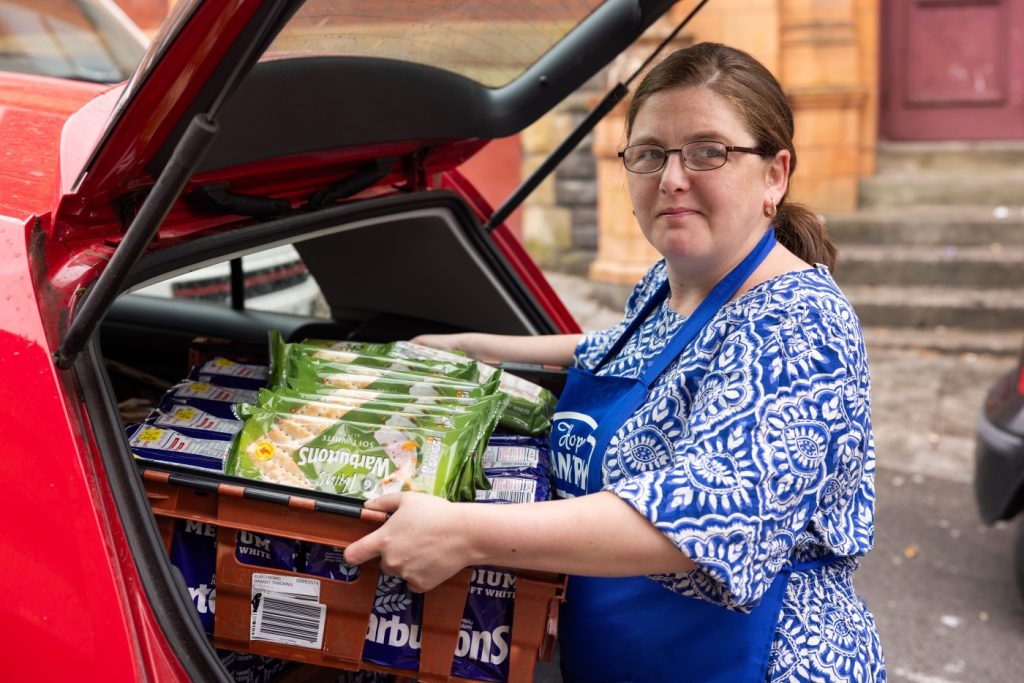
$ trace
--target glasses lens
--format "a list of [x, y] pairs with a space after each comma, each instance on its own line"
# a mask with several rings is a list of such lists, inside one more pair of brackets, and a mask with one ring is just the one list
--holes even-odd
[[638, 173], [649, 173], [657, 171], [665, 164], [666, 150], [660, 146], [643, 144], [627, 147], [623, 154], [623, 162], [627, 170]]
[[694, 170], [712, 170], [720, 167], [725, 164], [727, 157], [726, 146], [722, 143], [706, 141], [698, 141], [686, 145], [681, 149], [685, 165]]

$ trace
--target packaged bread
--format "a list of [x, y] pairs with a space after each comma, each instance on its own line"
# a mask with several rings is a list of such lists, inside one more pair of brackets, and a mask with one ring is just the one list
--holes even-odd
[[421, 427], [404, 415], [394, 414], [382, 423], [366, 423], [269, 410], [256, 406], [245, 406], [246, 423], [233, 443], [227, 464], [227, 474], [362, 499], [371, 499], [390, 492], [419, 491], [454, 500], [473, 499], [473, 456], [482, 432], [478, 424], [461, 425], [447, 430]]
[[[500, 419], [499, 426], [504, 430], [527, 435], [542, 435], [550, 429], [550, 421], [557, 399], [549, 390], [534, 383], [507, 372], [501, 372], [498, 390], [509, 395], [510, 401]], [[303, 345], [357, 353], [370, 356], [453, 362], [470, 361], [468, 357], [450, 351], [440, 350], [406, 341], [397, 341], [386, 343], [374, 343], [312, 339], [303, 341]], [[485, 382], [500, 371], [485, 363], [472, 361], [476, 363], [480, 381]]]
[[479, 369], [476, 362], [465, 357], [450, 359], [417, 359], [362, 351], [358, 349], [334, 348], [328, 345], [313, 343], [286, 343], [278, 332], [272, 331], [269, 336], [269, 352], [271, 360], [271, 387], [281, 386], [284, 375], [289, 374], [290, 365], [304, 358], [366, 367], [387, 369], [402, 372], [432, 375], [459, 381], [477, 382], [479, 378]]

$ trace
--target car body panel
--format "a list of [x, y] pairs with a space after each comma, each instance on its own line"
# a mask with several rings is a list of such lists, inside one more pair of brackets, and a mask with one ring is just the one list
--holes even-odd
[[[124, 195], [147, 188], [161, 171], [193, 116], [205, 112], [224, 126], [200, 166], [200, 173], [246, 165], [313, 153], [321, 165], [352, 157], [352, 150], [390, 143], [415, 143], [421, 160], [447, 158], [453, 167], [468, 157], [444, 152], [445, 147], [477, 141], [477, 149], [489, 139], [514, 134], [538, 118], [608, 62], [672, 4], [669, 0], [608, 0], [595, 9], [580, 26], [513, 81], [500, 88], [489, 88], [465, 77], [430, 65], [369, 56], [313, 55], [277, 57], [256, 63], [265, 41], [270, 40], [300, 2], [261, 3], [256, 0], [234, 0], [229, 3], [188, 3], [180, 12], [178, 23], [169, 29], [176, 39], [155, 41], [146, 59], [148, 65], [126, 90], [96, 151], [69, 195], [63, 197], [54, 226], [56, 239], [104, 232], [108, 237], [118, 223], [114, 202]], [[353, 93], [373, 93], [373, 97], [353, 97]]]
[[[556, 329], [563, 334], [578, 333], [582, 331], [578, 324], [519, 241], [507, 226], [501, 224], [490, 234], [498, 250], [506, 259], [521, 279], [524, 285], [551, 319]], [[455, 191], [462, 196], [481, 222], [485, 221], [493, 212], [489, 204], [464, 176], [455, 169], [443, 174], [442, 187]]]
[[988, 393], [976, 424], [975, 469], [974, 482], [976, 502], [981, 518], [987, 523], [1010, 519], [1024, 510], [1024, 396], [1019, 385], [1021, 373], [1020, 368], [1000, 378]]
[[0, 138], [3, 142], [3, 153], [0, 157], [0, 215], [25, 219], [53, 210], [59, 169], [57, 161], [63, 127], [72, 114], [109, 87], [96, 84], [65, 81], [44, 77], [5, 72], [0, 72]]
[[975, 502], [980, 518], [987, 524], [1018, 518], [1018, 529], [1013, 550], [1014, 569], [1019, 595], [1024, 599], [1024, 519], [1021, 515], [1024, 510], [1024, 350], [1021, 351], [1016, 369], [1001, 376], [986, 394], [984, 403], [976, 421], [975, 446], [975, 468], [973, 480]]
[[[0, 307], [0, 353], [5, 389], [0, 400], [0, 431], [4, 436], [4, 476], [0, 478], [0, 515], [11, 522], [0, 537], [0, 576], [7, 588], [23, 598], [0, 601], [0, 616], [5, 652], [18, 654], [6, 659], [3, 669], [9, 680], [56, 680], [73, 671], [95, 680], [140, 680], [143, 657], [163, 663], [152, 671], [182, 672], [164, 645], [149, 653], [140, 647], [140, 631], [152, 631], [156, 623], [138, 588], [128, 544], [114, 518], [103, 478], [99, 476], [90, 444], [77, 414], [68, 408], [79, 400], [69, 375], [55, 371], [41, 320], [21, 222], [0, 218], [0, 243], [4, 244], [5, 257], [0, 274], [0, 288], [4, 293], [4, 306]], [[41, 466], [40, 458], [51, 459]]]

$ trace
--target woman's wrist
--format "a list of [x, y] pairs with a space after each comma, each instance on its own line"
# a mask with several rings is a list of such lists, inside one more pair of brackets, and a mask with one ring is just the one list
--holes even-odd
[[480, 350], [480, 333], [472, 332], [457, 333], [453, 338], [454, 346], [454, 350], [461, 352], [477, 360], [481, 360], [478, 355]]

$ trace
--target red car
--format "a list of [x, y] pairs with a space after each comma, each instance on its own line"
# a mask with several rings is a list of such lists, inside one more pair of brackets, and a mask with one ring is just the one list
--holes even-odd
[[[672, 0], [588, 0], [554, 3], [418, 3], [380, 1], [181, 1], [127, 83], [113, 87], [49, 76], [0, 72], [0, 233], [3, 247], [0, 358], [4, 372], [0, 431], [4, 436], [2, 578], [9, 591], [0, 605], [5, 680], [221, 680], [225, 675], [172, 568], [124, 433], [124, 418], [140, 395], [182, 377], [194, 338], [221, 337], [258, 347], [272, 328], [294, 338], [402, 339], [422, 332], [466, 329], [525, 334], [577, 331], [577, 326], [515, 239], [456, 169], [491, 139], [515, 134], [544, 114], [616, 56], [672, 5]], [[130, 292], [171, 277], [287, 244], [294, 246], [328, 302], [325, 318], [247, 310], [241, 284], [228, 304], [138, 296]], [[68, 3], [47, 29], [69, 20], [76, 3]], [[76, 45], [54, 41], [65, 53]]]

